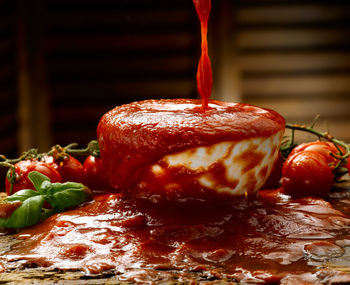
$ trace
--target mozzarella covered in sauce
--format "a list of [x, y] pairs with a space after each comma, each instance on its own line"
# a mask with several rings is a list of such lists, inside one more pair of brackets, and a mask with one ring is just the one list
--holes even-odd
[[[199, 193], [212, 192], [237, 196], [255, 192], [262, 187], [272, 169], [273, 163], [277, 157], [283, 132], [279, 132], [269, 137], [262, 137], [247, 139], [240, 141], [232, 141], [222, 142], [206, 146], [191, 148], [187, 150], [165, 156], [157, 163], [152, 165], [146, 177], [138, 184], [138, 188], [143, 192], [147, 190], [157, 195], [161, 190], [156, 187], [161, 187], [167, 196], [170, 192], [170, 196], [177, 193], [179, 197], [183, 196], [183, 189], [198, 189]], [[161, 185], [157, 185], [157, 181], [162, 181]]]
[[285, 124], [283, 117], [274, 111], [246, 104], [215, 101], [210, 101], [207, 110], [201, 109], [201, 100], [191, 99], [174, 99], [170, 100], [148, 100], [119, 106], [105, 114], [100, 120], [97, 132], [101, 155], [104, 167], [108, 173], [110, 183], [114, 188], [119, 189], [139, 198], [149, 199], [156, 202], [163, 200], [174, 201], [182, 201], [192, 199], [207, 201], [254, 193], [262, 186], [271, 169], [277, 154]]

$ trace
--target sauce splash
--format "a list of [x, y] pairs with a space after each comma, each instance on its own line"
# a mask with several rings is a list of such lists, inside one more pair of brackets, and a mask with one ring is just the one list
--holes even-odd
[[207, 31], [208, 23], [211, 7], [211, 0], [193, 0], [200, 22], [201, 26], [201, 55], [198, 66], [197, 73], [197, 88], [200, 95], [202, 99], [202, 109], [204, 110], [208, 109], [208, 104], [212, 89], [212, 72], [210, 59], [208, 53]]

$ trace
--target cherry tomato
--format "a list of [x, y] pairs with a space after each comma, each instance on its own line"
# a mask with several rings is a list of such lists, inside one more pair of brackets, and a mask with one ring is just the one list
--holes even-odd
[[311, 151], [316, 152], [322, 155], [331, 168], [334, 168], [338, 162], [336, 158], [331, 155], [331, 153], [336, 154], [339, 152], [338, 150], [333, 143], [329, 142], [321, 141], [316, 141], [312, 142], [306, 143], [301, 144], [294, 148], [290, 154], [291, 155], [301, 151]]
[[109, 181], [106, 171], [104, 170], [101, 158], [90, 155], [86, 159], [83, 165], [84, 168], [85, 178], [88, 187], [89, 187], [93, 190], [106, 190], [111, 189], [111, 187], [108, 181]]
[[67, 157], [69, 158], [63, 160], [63, 162], [58, 163], [58, 170], [62, 177], [64, 181], [68, 181], [79, 182], [84, 183], [85, 178], [84, 173], [84, 169], [82, 163], [78, 160], [72, 156]]
[[325, 197], [331, 189], [333, 182], [333, 175], [332, 171], [323, 155], [317, 152], [309, 151], [300, 151], [289, 156], [283, 165], [282, 174], [282, 186], [286, 194], [290, 195], [294, 198], [299, 198], [307, 196], [314, 196]]
[[20, 161], [14, 165], [15, 167], [16, 179], [11, 192], [11, 184], [6, 177], [5, 183], [7, 195], [11, 195], [20, 190], [25, 189], [34, 189], [32, 182], [28, 179], [28, 174], [33, 171], [37, 171], [49, 177], [52, 182], [62, 182], [62, 178], [59, 172], [52, 166], [44, 162], [36, 160], [24, 160]]
[[350, 157], [348, 157], [347, 160], [347, 166], [348, 172], [350, 175]]
[[84, 183], [85, 182], [84, 169], [82, 164], [77, 159], [70, 155], [65, 156], [62, 160], [57, 160], [52, 156], [48, 156], [44, 157], [44, 161], [54, 167], [60, 174], [63, 182], [67, 182], [67, 181]]

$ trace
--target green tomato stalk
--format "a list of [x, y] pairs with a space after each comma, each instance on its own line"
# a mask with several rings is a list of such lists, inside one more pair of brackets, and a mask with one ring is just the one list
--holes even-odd
[[96, 157], [100, 156], [100, 152], [99, 147], [97, 140], [93, 140], [88, 143], [87, 147], [82, 149], [78, 149], [78, 144], [76, 143], [72, 143], [64, 147], [59, 146], [61, 145], [56, 145], [46, 154], [48, 155], [52, 155], [55, 151], [59, 151], [61, 153], [69, 154], [75, 156], [87, 156], [92, 155]]
[[86, 157], [90, 155], [96, 156], [96, 157], [100, 156], [99, 146], [97, 140], [93, 140], [88, 143], [86, 148], [79, 149], [77, 143], [72, 143], [64, 147], [57, 145], [53, 146], [51, 150], [46, 153], [39, 153], [37, 149], [31, 149], [27, 151], [22, 153], [22, 155], [17, 158], [13, 159], [9, 159], [3, 155], [0, 155], [0, 167], [4, 167], [11, 168], [16, 163], [22, 160], [29, 160], [34, 159], [41, 160], [44, 156], [48, 155], [52, 155], [57, 152], [61, 155], [73, 155]]

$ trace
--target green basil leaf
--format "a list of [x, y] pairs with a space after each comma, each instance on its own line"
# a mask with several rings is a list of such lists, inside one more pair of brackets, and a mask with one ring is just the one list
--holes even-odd
[[0, 223], [0, 227], [7, 228], [21, 228], [31, 226], [37, 224], [42, 218], [42, 210], [45, 199], [42, 195], [38, 195], [31, 197], [24, 200], [22, 205], [15, 210], [9, 218], [1, 219]]
[[60, 212], [67, 208], [77, 206], [85, 202], [90, 198], [88, 194], [89, 191], [82, 183], [68, 182], [66, 183], [53, 183], [52, 186], [53, 191], [52, 191], [51, 195], [47, 197], [48, 201], [55, 210]]
[[41, 185], [41, 188], [37, 191], [39, 191], [41, 195], [51, 195], [51, 194], [53, 190], [52, 183], [49, 181], [43, 181]]
[[49, 177], [48, 177], [43, 174], [36, 171], [33, 171], [28, 174], [28, 177], [33, 184], [36, 190], [41, 193], [43, 189], [44, 189], [50, 184], [50, 180]]
[[70, 188], [75, 189], [81, 189], [85, 187], [82, 183], [74, 182], [67, 182], [63, 183], [52, 183], [53, 191], [56, 192], [62, 191], [62, 190]]
[[7, 201], [22, 201], [22, 202], [32, 197], [40, 195], [37, 191], [32, 190], [28, 189], [23, 189], [25, 190], [21, 190], [6, 198]]

